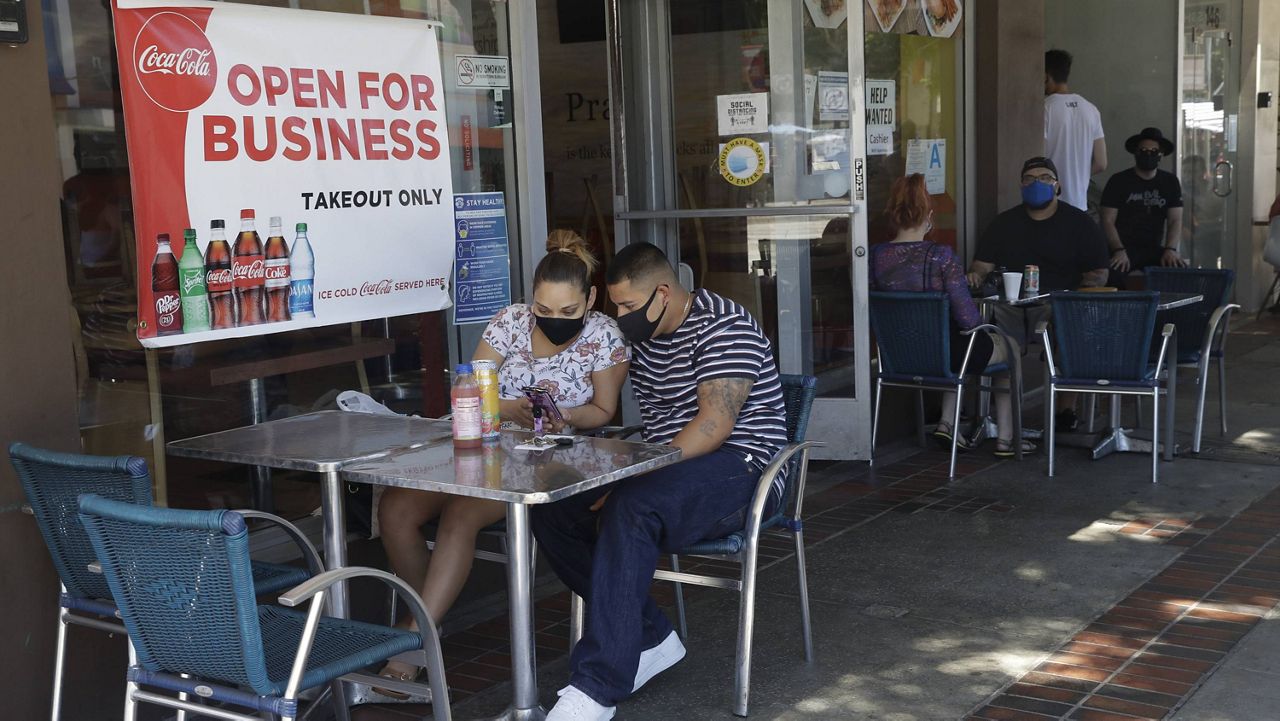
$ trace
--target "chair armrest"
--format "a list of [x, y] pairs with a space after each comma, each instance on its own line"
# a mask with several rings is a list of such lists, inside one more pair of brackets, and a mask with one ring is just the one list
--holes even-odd
[[1176, 326], [1172, 323], [1164, 323], [1161, 333], [1162, 337], [1160, 351], [1157, 360], [1155, 371], [1157, 379], [1163, 369], [1168, 349], [1172, 340], [1176, 335]]
[[1225, 343], [1226, 334], [1229, 328], [1230, 315], [1232, 311], [1240, 308], [1239, 304], [1229, 303], [1215, 309], [1210, 318], [1206, 334], [1201, 349], [1201, 357], [1206, 359], [1213, 350], [1221, 351]]
[[[372, 568], [355, 566], [335, 569], [324, 572], [281, 594], [277, 600], [286, 607], [295, 607], [311, 599], [312, 603], [286, 691], [290, 697], [296, 697], [319, 622], [325, 592], [336, 583], [362, 577], [376, 578], [388, 584], [409, 607], [413, 614], [423, 641], [433, 699], [444, 699], [443, 709], [448, 709], [443, 662], [440, 650], [440, 640], [438, 628], [419, 595], [403, 580], [388, 572]], [[436, 719], [442, 718], [437, 710]]]
[[626, 439], [643, 431], [643, 424], [633, 424], [623, 426], [613, 426], [611, 425], [603, 426], [583, 432], [582, 435], [591, 437], [615, 439]]
[[298, 547], [307, 563], [308, 569], [313, 576], [323, 573], [325, 569], [318, 552], [310, 541], [295, 525], [279, 516], [261, 511], [249, 509], [238, 509], [234, 511], [246, 519], [250, 518], [266, 521], [280, 527], [294, 542]]
[[[765, 506], [775, 479], [786, 465], [799, 452], [806, 458], [811, 448], [824, 446], [824, 443], [816, 441], [805, 441], [787, 445], [775, 455], [758, 479], [746, 521], [745, 530], [751, 538], [753, 548], [755, 540], [758, 536]], [[801, 503], [805, 468], [800, 468], [801, 478], [796, 480], [801, 484], [797, 489], [797, 507]]]
[[1041, 336], [1043, 345], [1045, 349], [1046, 360], [1050, 376], [1057, 376], [1056, 366], [1051, 348], [1047, 321], [1042, 321], [1037, 324], [1035, 332]]

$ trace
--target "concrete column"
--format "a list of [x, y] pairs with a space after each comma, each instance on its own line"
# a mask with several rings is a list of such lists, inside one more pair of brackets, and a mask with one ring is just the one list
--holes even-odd
[[[54, 144], [54, 124], [39, 4], [28, 4], [29, 43], [13, 46], [0, 44], [0, 93], [5, 109], [0, 114], [0, 213], [5, 229], [4, 257], [0, 264], [0, 361], [0, 439], [4, 446], [15, 440], [66, 451], [79, 450], [75, 369], [73, 362], [69, 298], [59, 211], [60, 175]], [[4, 587], [3, 613], [0, 622], [0, 693], [5, 699], [4, 718], [31, 719], [47, 717], [51, 690], [58, 584], [34, 521], [18, 510], [24, 498], [8, 460], [0, 462], [0, 574]], [[103, 660], [112, 664], [114, 684], [123, 687], [123, 656]], [[67, 695], [64, 710], [86, 700], [74, 692]], [[83, 640], [75, 630], [72, 641]]]
[[[985, 0], [981, 3], [966, 3], [973, 29], [972, 40], [975, 44], [975, 70], [976, 120], [975, 124], [976, 206], [976, 230], [980, 235], [998, 213], [1020, 202], [1020, 165], [1027, 157], [1043, 154], [1043, 106], [1044, 0]], [[977, 248], [975, 239], [967, 247]]]

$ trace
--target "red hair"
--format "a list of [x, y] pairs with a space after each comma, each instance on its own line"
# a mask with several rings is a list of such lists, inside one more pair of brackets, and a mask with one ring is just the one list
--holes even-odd
[[889, 224], [894, 232], [923, 225], [926, 221], [931, 210], [931, 200], [925, 184], [925, 178], [917, 173], [896, 179], [891, 185], [889, 198], [884, 212]]

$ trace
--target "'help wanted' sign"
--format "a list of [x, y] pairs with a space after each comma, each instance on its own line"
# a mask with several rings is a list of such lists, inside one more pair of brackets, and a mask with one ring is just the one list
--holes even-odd
[[768, 132], [768, 93], [751, 93], [717, 96], [718, 134], [722, 136], [731, 135], [738, 135]]

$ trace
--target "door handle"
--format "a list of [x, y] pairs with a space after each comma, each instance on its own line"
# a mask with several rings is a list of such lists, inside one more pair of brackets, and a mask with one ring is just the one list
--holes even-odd
[[[1212, 192], [1219, 197], [1225, 197], [1229, 195], [1233, 192], [1233, 182], [1234, 168], [1232, 162], [1225, 160], [1221, 160], [1215, 163], [1212, 186]], [[1225, 181], [1225, 190], [1223, 190], [1223, 181]]]

